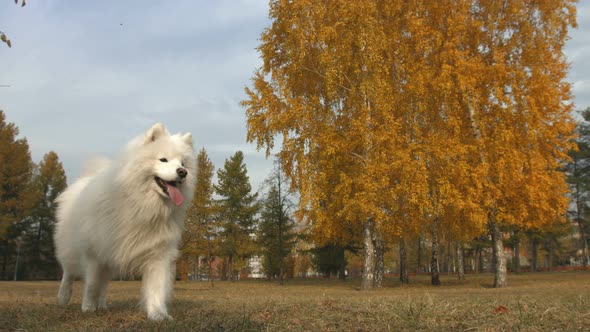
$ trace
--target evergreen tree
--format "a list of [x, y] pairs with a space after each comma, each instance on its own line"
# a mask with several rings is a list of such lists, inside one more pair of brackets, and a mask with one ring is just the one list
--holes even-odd
[[329, 244], [322, 247], [316, 248], [312, 250], [313, 255], [312, 258], [312, 262], [316, 271], [320, 273], [325, 277], [330, 277], [330, 275], [338, 273], [341, 276], [343, 276], [342, 266], [346, 265], [345, 253], [345, 249], [341, 246]]
[[296, 235], [294, 231], [295, 225], [294, 221], [290, 217], [290, 211], [293, 204], [290, 200], [289, 186], [283, 173], [281, 172], [279, 163], [277, 163], [273, 172], [267, 182], [270, 186], [269, 192], [263, 202], [261, 216], [258, 231], [257, 240], [262, 249], [263, 259], [263, 267], [268, 278], [278, 276], [282, 285], [284, 280], [285, 270], [285, 260], [287, 256], [291, 251], [295, 243], [295, 239]]
[[26, 211], [31, 207], [31, 180], [33, 165], [30, 155], [29, 148], [26, 138], [17, 138], [19, 132], [17, 126], [13, 123], [7, 123], [4, 112], [0, 110], [0, 250], [2, 262], [0, 278], [4, 279], [8, 278], [7, 271], [8, 265], [16, 255], [17, 246], [23, 230], [21, 223]]
[[188, 210], [185, 225], [185, 231], [183, 238], [182, 252], [185, 259], [192, 257], [196, 262], [194, 268], [194, 275], [200, 274], [200, 257], [205, 255], [207, 266], [206, 270], [212, 286], [213, 284], [213, 278], [212, 263], [217, 250], [217, 233], [219, 227], [216, 220], [216, 207], [213, 199], [214, 189], [212, 180], [214, 173], [214, 166], [203, 147], [199, 152], [197, 156], [197, 163], [196, 184], [195, 193], [192, 204]]
[[244, 156], [241, 151], [237, 151], [234, 155], [225, 161], [224, 168], [218, 170], [217, 174], [218, 178], [218, 184], [214, 186], [215, 192], [221, 197], [217, 201], [217, 205], [219, 209], [220, 227], [220, 253], [227, 257], [227, 270], [225, 278], [233, 279], [234, 260], [237, 258], [248, 258], [254, 251], [254, 242], [252, 237], [254, 233], [255, 225], [255, 216], [259, 208], [258, 204], [256, 203], [257, 193], [251, 194], [252, 190], [244, 161]]
[[67, 181], [65, 172], [57, 154], [53, 150], [45, 155], [43, 159], [36, 168], [32, 181], [35, 205], [33, 207], [30, 214], [24, 221], [26, 229], [25, 242], [27, 258], [27, 263], [28, 277], [36, 279], [43, 278], [57, 278], [59, 271], [59, 266], [55, 258], [55, 250], [53, 240], [53, 235], [56, 221], [55, 217], [56, 205], [55, 200], [61, 192], [65, 190], [67, 186]]
[[578, 136], [576, 141], [577, 145], [577, 149], [570, 151], [571, 162], [567, 165], [568, 180], [575, 209], [570, 212], [570, 216], [577, 225], [580, 236], [580, 248], [583, 254], [582, 262], [585, 270], [587, 268], [589, 261], [588, 243], [590, 234], [590, 140], [590, 107], [579, 113], [583, 116], [583, 121], [579, 122], [576, 129]]

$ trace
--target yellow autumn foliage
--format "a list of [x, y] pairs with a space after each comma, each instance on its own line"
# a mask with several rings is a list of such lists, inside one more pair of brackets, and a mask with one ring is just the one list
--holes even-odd
[[312, 221], [316, 235], [323, 240], [350, 241], [360, 230], [359, 224], [370, 218], [377, 222], [381, 231], [391, 235], [412, 234], [437, 217], [457, 237], [469, 237], [483, 232], [489, 215], [493, 214], [497, 221], [528, 228], [539, 227], [563, 219], [567, 205], [565, 177], [559, 170], [572, 144], [571, 97], [569, 84], [565, 81], [567, 66], [562, 50], [569, 26], [575, 26], [575, 0], [533, 1], [520, 0], [360, 1], [336, 0], [323, 2], [275, 0], [270, 2], [271, 26], [262, 33], [259, 49], [263, 63], [253, 78], [245, 101], [249, 141], [270, 153], [277, 137], [281, 137], [280, 160], [293, 185], [301, 194], [299, 214]]

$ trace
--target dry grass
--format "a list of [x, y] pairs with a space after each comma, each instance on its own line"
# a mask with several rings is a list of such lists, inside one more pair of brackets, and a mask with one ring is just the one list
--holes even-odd
[[418, 330], [447, 331], [590, 331], [590, 274], [581, 272], [509, 275], [510, 288], [492, 289], [490, 283], [493, 278], [489, 275], [469, 275], [466, 282], [460, 283], [451, 276], [442, 276], [443, 285], [436, 288], [429, 286], [427, 275], [414, 278], [411, 285], [401, 286], [394, 280], [389, 280], [385, 288], [369, 292], [358, 292], [359, 281], [317, 280], [293, 280], [282, 286], [264, 281], [218, 282], [212, 290], [205, 282], [176, 282], [175, 298], [170, 308], [175, 320], [159, 323], [147, 321], [143, 312], [138, 310], [139, 282], [112, 282], [109, 291], [109, 310], [95, 313], [80, 313], [81, 282], [76, 282], [72, 303], [65, 308], [55, 305], [55, 296], [58, 286], [58, 282], [0, 282], [0, 330], [19, 331], [145, 331], [155, 330], [188, 331], [338, 331], [414, 331]]

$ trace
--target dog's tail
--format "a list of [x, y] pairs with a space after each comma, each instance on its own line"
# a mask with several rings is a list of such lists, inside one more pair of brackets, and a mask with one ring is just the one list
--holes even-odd
[[82, 170], [80, 177], [57, 197], [54, 201], [59, 204], [56, 212], [58, 223], [66, 218], [73, 203], [87, 184], [90, 178], [96, 174], [104, 170], [110, 166], [111, 162], [108, 158], [95, 158], [86, 163]]
[[58, 303], [60, 305], [65, 305], [69, 303], [72, 293], [73, 283], [74, 279], [72, 275], [65, 271], [64, 271], [57, 297]]
[[80, 177], [86, 177], [91, 176], [97, 173], [106, 168], [111, 164], [111, 160], [108, 159], [103, 157], [97, 157], [99, 158], [94, 158], [88, 161], [84, 166], [81, 173]]

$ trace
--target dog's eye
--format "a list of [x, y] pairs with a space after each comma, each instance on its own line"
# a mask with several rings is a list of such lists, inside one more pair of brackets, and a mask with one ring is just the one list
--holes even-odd
[[181, 166], [184, 167], [185, 167], [185, 166], [184, 162], [181, 162]]
[[165, 158], [158, 159], [162, 162], [167, 162], [169, 161]]

